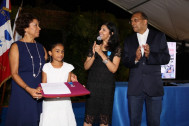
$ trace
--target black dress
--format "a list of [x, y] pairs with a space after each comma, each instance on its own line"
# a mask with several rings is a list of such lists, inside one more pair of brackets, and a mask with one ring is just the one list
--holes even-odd
[[[109, 124], [111, 123], [112, 115], [113, 103], [114, 97], [115, 81], [114, 74], [108, 70], [107, 66], [102, 62], [102, 58], [96, 53], [95, 54], [95, 59], [90, 69], [89, 68], [88, 81], [86, 87], [91, 93], [88, 97], [86, 103], [85, 118], [85, 122], [88, 123], [93, 124], [91, 123]], [[110, 56], [109, 56], [109, 60], [112, 61], [114, 56], [122, 57], [121, 56], [121, 49], [119, 46], [113, 53], [112, 51]], [[89, 49], [88, 57], [92, 57], [93, 55], [92, 48]], [[110, 53], [107, 51], [103, 51], [105, 55], [109, 55], [106, 53]]]

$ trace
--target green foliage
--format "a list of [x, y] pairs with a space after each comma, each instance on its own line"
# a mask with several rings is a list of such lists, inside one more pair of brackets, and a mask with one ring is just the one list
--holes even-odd
[[[115, 18], [112, 14], [103, 13], [95, 12], [87, 12], [83, 13], [73, 13], [71, 17], [69, 23], [66, 28], [67, 33], [66, 37], [65, 48], [66, 52], [65, 53], [65, 61], [66, 61], [74, 65], [75, 67], [74, 73], [78, 76], [78, 80], [83, 84], [87, 84], [87, 71], [85, 71], [83, 65], [85, 61], [87, 53], [89, 48], [93, 43], [98, 35], [98, 31], [99, 31], [101, 25], [105, 22], [110, 21], [115, 23], [120, 29], [120, 34], [121, 36], [120, 41], [120, 45], [123, 46], [123, 42], [126, 36], [129, 34], [130, 30], [127, 21], [123, 20], [119, 20]], [[128, 77], [128, 69], [126, 69], [121, 63], [119, 68], [116, 74], [116, 80], [119, 81], [127, 81]]]
[[[54, 42], [59, 41], [63, 41], [65, 46], [65, 56], [64, 61], [65, 61], [74, 65], [75, 67], [74, 73], [78, 76], [78, 80], [83, 84], [86, 84], [87, 80], [87, 71], [84, 70], [83, 64], [84, 64], [89, 47], [92, 45], [99, 33], [98, 33], [102, 24], [106, 22], [110, 21], [116, 24], [119, 31], [120, 43], [121, 47], [123, 47], [124, 40], [128, 35], [132, 33], [132, 29], [129, 24], [129, 20], [125, 19], [118, 19], [113, 15], [109, 13], [94, 11], [96, 12], [82, 12], [78, 11], [74, 13], [70, 13], [62, 11], [47, 10], [41, 9], [40, 8], [40, 12], [37, 12], [39, 9], [35, 8], [31, 9], [23, 8], [24, 13], [25, 12], [29, 12], [39, 16], [40, 14], [40, 20], [42, 28], [40, 35], [40, 37], [36, 40], [43, 44], [46, 49], [48, 50], [50, 45]], [[116, 81], [127, 81], [128, 79], [128, 69], [123, 66], [121, 62], [119, 68], [116, 74]], [[13, 24], [18, 8], [16, 5], [14, 8], [13, 6], [14, 13], [11, 14], [12, 24]], [[47, 16], [48, 14], [49, 22], [43, 22], [47, 20]]]

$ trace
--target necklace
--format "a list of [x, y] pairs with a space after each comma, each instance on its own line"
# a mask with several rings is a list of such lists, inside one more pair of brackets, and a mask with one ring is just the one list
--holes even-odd
[[33, 75], [33, 77], [37, 78], [39, 74], [41, 71], [40, 71], [42, 63], [41, 62], [41, 57], [38, 50], [37, 44], [35, 43], [38, 54], [40, 60], [38, 72], [36, 75], [34, 69], [35, 68], [34, 59], [33, 61], [33, 56], [32, 56], [28, 47], [26, 43], [27, 42], [24, 42], [28, 52], [32, 61]]

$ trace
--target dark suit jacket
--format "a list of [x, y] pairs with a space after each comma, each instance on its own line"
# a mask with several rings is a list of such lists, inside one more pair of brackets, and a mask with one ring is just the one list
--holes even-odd
[[138, 49], [139, 44], [136, 33], [126, 39], [124, 44], [124, 48], [123, 57], [122, 56], [123, 63], [126, 67], [130, 68], [128, 86], [128, 95], [132, 95], [136, 96], [142, 94], [142, 91], [146, 93], [150, 96], [163, 96], [164, 92], [163, 87], [163, 83], [161, 77], [161, 65], [167, 64], [169, 62], [170, 58], [166, 39], [165, 35], [161, 32], [156, 31], [149, 29], [149, 32], [146, 43], [150, 46], [150, 53], [148, 59], [144, 56], [141, 58], [139, 62], [135, 64], [136, 53], [137, 47]]

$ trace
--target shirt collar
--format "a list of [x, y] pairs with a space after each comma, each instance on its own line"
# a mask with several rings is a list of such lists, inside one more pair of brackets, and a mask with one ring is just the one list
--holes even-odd
[[142, 36], [147, 36], [149, 32], [149, 31], [148, 27], [145, 32], [143, 34], [137, 33], [137, 35]]

